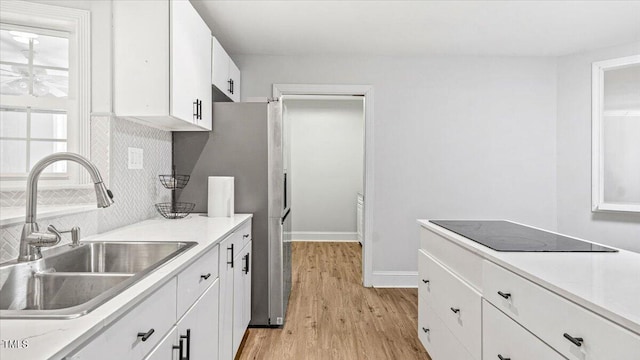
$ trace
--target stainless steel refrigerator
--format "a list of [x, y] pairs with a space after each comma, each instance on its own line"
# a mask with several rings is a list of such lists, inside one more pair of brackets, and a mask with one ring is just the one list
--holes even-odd
[[213, 103], [213, 130], [207, 133], [189, 132], [173, 132], [173, 160], [177, 173], [192, 175], [189, 184], [178, 196], [178, 201], [192, 202], [196, 204], [195, 212], [207, 212], [207, 176], [235, 176], [235, 213], [253, 213], [252, 299], [252, 326], [278, 326], [284, 324], [291, 285], [291, 183], [289, 133], [283, 120], [281, 103], [277, 101], [261, 103]]

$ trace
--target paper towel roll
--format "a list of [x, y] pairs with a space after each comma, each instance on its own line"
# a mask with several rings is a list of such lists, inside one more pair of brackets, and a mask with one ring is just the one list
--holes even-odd
[[209, 176], [208, 179], [208, 217], [230, 217], [234, 215], [234, 177]]

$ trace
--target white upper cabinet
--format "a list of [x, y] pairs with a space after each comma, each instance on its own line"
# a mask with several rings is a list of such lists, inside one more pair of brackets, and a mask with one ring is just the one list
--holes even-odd
[[210, 30], [188, 0], [140, 1], [113, 1], [114, 81], [114, 110], [116, 115], [144, 122], [148, 125], [166, 130], [187, 131], [211, 131], [212, 97], [210, 80], [211, 76], [211, 35]]
[[240, 80], [241, 75], [239, 69], [215, 37], [212, 37], [212, 62], [211, 66], [212, 72], [211, 82], [218, 90], [232, 101], [236, 102], [240, 101]]

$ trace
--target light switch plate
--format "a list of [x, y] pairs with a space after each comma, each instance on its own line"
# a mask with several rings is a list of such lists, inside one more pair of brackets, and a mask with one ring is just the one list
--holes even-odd
[[128, 150], [128, 169], [143, 169], [143, 149], [139, 148], [135, 148], [129, 147]]

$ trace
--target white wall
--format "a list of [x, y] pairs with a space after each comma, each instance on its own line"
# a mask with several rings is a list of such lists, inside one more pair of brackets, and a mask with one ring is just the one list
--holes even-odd
[[364, 151], [364, 115], [363, 100], [284, 100], [286, 123], [291, 127], [290, 134], [291, 142], [292, 220], [293, 239], [301, 240], [356, 240], [356, 198], [358, 192], [362, 192]]
[[554, 58], [456, 57], [437, 56], [424, 58], [368, 57], [312, 57], [234, 56], [242, 72], [243, 98], [271, 95], [272, 83], [369, 84], [374, 86], [375, 155], [375, 202], [366, 206], [373, 206], [374, 216], [372, 236], [374, 271], [417, 271], [418, 226], [415, 220], [419, 218], [506, 218], [554, 230], [556, 226], [556, 125], [556, 68]]
[[591, 68], [592, 62], [640, 54], [640, 42], [627, 45], [609, 48], [562, 57], [558, 59], [557, 160], [558, 218], [558, 230], [563, 233], [635, 251], [640, 253], [640, 214], [635, 213], [591, 212]]

